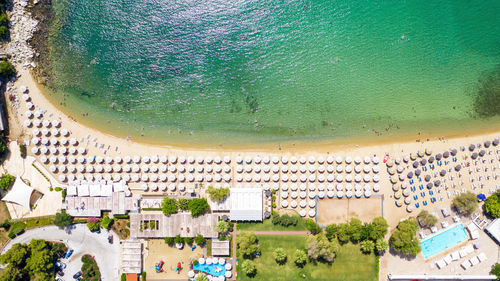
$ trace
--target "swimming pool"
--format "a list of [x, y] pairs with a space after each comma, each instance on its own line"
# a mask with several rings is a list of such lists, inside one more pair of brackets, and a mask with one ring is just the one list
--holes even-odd
[[203, 264], [196, 264], [194, 265], [193, 266], [193, 270], [201, 271], [217, 277], [220, 276], [224, 276], [226, 271], [224, 265], [216, 264], [209, 264], [211, 265]]
[[458, 244], [467, 240], [468, 236], [464, 227], [462, 224], [460, 224], [437, 233], [434, 235], [421, 241], [420, 245], [421, 245], [423, 255], [426, 259]]

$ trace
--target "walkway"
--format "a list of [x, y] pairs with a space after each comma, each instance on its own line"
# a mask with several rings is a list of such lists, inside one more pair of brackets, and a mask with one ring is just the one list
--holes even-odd
[[107, 240], [108, 232], [103, 230], [100, 234], [90, 232], [85, 224], [75, 224], [68, 234], [65, 230], [61, 230], [56, 226], [49, 226], [36, 228], [28, 230], [21, 235], [9, 241], [2, 252], [3, 254], [7, 251], [16, 243], [29, 243], [33, 239], [42, 239], [50, 241], [61, 242], [65, 243], [68, 247], [74, 250], [74, 254], [67, 260], [62, 261], [68, 265], [65, 273], [70, 277], [81, 269], [81, 257], [85, 254], [89, 254], [94, 256], [101, 272], [102, 281], [115, 281], [120, 279], [119, 272], [120, 252], [119, 243], [119, 239], [117, 235], [113, 233], [115, 244], [109, 244]]

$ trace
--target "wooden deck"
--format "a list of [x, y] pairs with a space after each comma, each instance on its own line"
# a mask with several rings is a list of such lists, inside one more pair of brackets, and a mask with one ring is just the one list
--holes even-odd
[[159, 212], [159, 213], [148, 214], [130, 213], [130, 220], [131, 238], [155, 238], [174, 237], [178, 235], [182, 237], [193, 237], [199, 234], [205, 237], [217, 237], [218, 234], [215, 229], [216, 224], [219, 219], [219, 216], [214, 214], [208, 214], [194, 218], [192, 217], [190, 213], [182, 213], [170, 215], [168, 217]]

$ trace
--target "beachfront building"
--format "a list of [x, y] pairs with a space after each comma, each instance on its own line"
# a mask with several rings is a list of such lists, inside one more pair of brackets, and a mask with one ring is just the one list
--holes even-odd
[[500, 244], [500, 219], [497, 218], [485, 228], [485, 232], [498, 244]]
[[229, 200], [230, 200], [230, 208], [229, 212], [231, 221], [263, 221], [263, 190], [260, 188], [231, 188]]

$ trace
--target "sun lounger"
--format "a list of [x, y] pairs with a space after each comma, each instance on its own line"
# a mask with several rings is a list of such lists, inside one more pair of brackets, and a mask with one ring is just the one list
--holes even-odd
[[446, 263], [447, 265], [451, 264], [452, 260], [451, 255], [448, 255], [443, 258], [443, 259]]
[[445, 267], [446, 265], [445, 261], [443, 259], [439, 259], [441, 260], [436, 261], [436, 264], [439, 269], [441, 269]]
[[473, 230], [475, 231], [470, 232], [471, 236], [471, 239], [474, 240], [475, 240], [479, 238], [479, 231], [477, 230]]
[[458, 251], [456, 251], [452, 253], [451, 256], [452, 260], [455, 261], [459, 259], [460, 259], [460, 255]]
[[437, 231], [437, 227], [433, 226], [431, 228], [432, 233], [436, 233]]
[[480, 263], [480, 262], [477, 256], [474, 257], [469, 260], [472, 266], [474, 266]]
[[470, 244], [466, 246], [465, 245], [465, 250], [467, 254], [468, 255], [474, 252], [474, 249], [472, 245]]
[[467, 256], [467, 252], [464, 248], [463, 246], [463, 248], [459, 250], [460, 259], [461, 258], [462, 258], [466, 256]]
[[471, 265], [469, 261], [470, 260], [465, 260], [465, 261], [461, 263], [461, 267], [465, 270], [466, 270], [471, 267]]
[[480, 262], [486, 261], [487, 259], [487, 257], [484, 252], [482, 252], [476, 257], [478, 258]]
[[455, 223], [456, 223], [460, 222], [460, 218], [458, 216], [454, 216], [453, 219]]
[[425, 238], [426, 236], [424, 232], [422, 231], [420, 231], [419, 234], [421, 239]]

